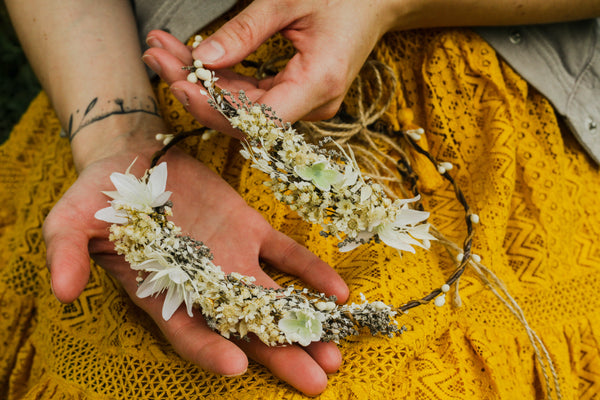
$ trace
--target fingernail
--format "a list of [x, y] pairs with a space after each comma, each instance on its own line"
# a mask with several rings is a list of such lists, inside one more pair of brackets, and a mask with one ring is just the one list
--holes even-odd
[[146, 65], [159, 75], [161, 71], [161, 67], [160, 65], [154, 57], [150, 55], [145, 55], [141, 57], [143, 58], [142, 59]]
[[177, 99], [180, 102], [186, 107], [190, 104], [188, 102], [188, 97], [186, 93], [183, 89], [175, 88], [171, 88], [172, 93]]
[[243, 375], [247, 372], [247, 369], [245, 369], [245, 370], [239, 373], [233, 374], [224, 374], [221, 376], [228, 377], [235, 377]]
[[53, 282], [51, 278], [50, 280], [50, 288], [53, 295], [58, 301], [60, 301], [56, 295], [55, 292], [53, 285]]
[[225, 49], [218, 42], [209, 39], [203, 42], [193, 51], [193, 55], [194, 59], [200, 60], [204, 63], [211, 63], [215, 62], [222, 57], [225, 53]]
[[146, 39], [146, 43], [151, 47], [158, 48], [163, 48], [163, 47], [162, 43], [155, 37], [151, 36]]

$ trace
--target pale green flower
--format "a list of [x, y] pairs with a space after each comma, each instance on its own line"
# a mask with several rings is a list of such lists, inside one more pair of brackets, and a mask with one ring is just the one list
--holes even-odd
[[310, 310], [297, 310], [286, 312], [285, 316], [278, 323], [279, 328], [284, 334], [289, 343], [293, 343], [296, 342], [303, 346], [308, 346], [311, 342], [320, 340], [322, 332], [322, 325], [316, 313]]
[[329, 164], [325, 161], [321, 161], [309, 166], [298, 166], [294, 167], [294, 170], [299, 177], [306, 181], [311, 181], [316, 187], [322, 191], [329, 191], [332, 185], [336, 184], [341, 179], [341, 175], [338, 171], [327, 168]]

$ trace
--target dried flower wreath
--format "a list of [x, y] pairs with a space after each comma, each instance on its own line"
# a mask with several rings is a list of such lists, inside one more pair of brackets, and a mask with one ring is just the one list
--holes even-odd
[[[548, 393], [552, 392], [547, 369], [552, 373], [555, 393], [561, 397], [557, 376], [546, 348], [528, 324], [520, 308], [497, 277], [482, 264], [479, 256], [471, 253], [474, 226], [480, 218], [471, 211], [462, 193], [449, 173], [453, 164], [438, 161], [417, 143], [424, 130], [418, 128], [394, 131], [387, 127], [381, 128], [387, 137], [399, 136], [434, 165], [440, 175], [453, 185], [457, 199], [465, 210], [467, 235], [461, 247], [448, 240], [427, 222], [429, 213], [422, 210], [416, 176], [407, 157], [397, 160], [397, 169], [411, 188], [412, 197], [392, 200], [382, 185], [361, 172], [352, 148], [345, 148], [330, 138], [325, 138], [315, 145], [307, 142], [290, 124], [280, 120], [269, 107], [253, 103], [241, 92], [235, 95], [217, 88], [215, 72], [203, 68], [202, 61], [197, 60], [188, 69], [188, 82], [202, 81], [209, 103], [235, 127], [245, 134], [241, 153], [256, 168], [270, 177], [265, 183], [272, 191], [276, 199], [286, 204], [305, 220], [323, 226], [322, 235], [338, 237], [340, 251], [349, 251], [370, 241], [380, 241], [400, 251], [416, 252], [413, 246], [429, 249], [430, 241], [437, 240], [455, 256], [456, 269], [446, 282], [422, 298], [394, 307], [378, 301], [370, 302], [361, 294], [362, 304], [338, 305], [335, 298], [292, 287], [273, 289], [254, 284], [254, 278], [235, 273], [226, 274], [213, 263], [210, 251], [203, 243], [184, 235], [168, 218], [171, 214], [170, 192], [166, 191], [167, 165], [158, 161], [170, 147], [192, 135], [207, 135], [207, 128], [176, 135], [156, 135], [166, 146], [154, 156], [151, 167], [140, 180], [127, 171], [110, 175], [116, 191], [103, 193], [112, 198], [110, 206], [96, 212], [96, 218], [111, 223], [110, 238], [116, 249], [139, 272], [137, 296], [144, 297], [166, 293], [162, 316], [167, 321], [181, 304], [185, 304], [188, 314], [193, 317], [193, 308], [197, 307], [211, 328], [225, 337], [235, 336], [246, 339], [251, 332], [267, 345], [299, 344], [305, 346], [314, 341], [337, 341], [351, 335], [358, 335], [363, 327], [373, 335], [381, 334], [391, 337], [404, 331], [395, 318], [412, 308], [433, 301], [438, 306], [444, 306], [446, 294], [454, 284], [454, 303], [459, 306], [458, 281], [468, 265], [512, 312], [526, 329], [545, 377]], [[197, 35], [193, 47], [202, 39]]]

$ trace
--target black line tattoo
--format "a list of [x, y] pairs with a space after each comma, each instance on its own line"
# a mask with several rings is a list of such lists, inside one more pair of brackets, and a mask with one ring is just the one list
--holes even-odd
[[67, 130], [67, 136], [70, 141], [84, 128], [94, 123], [105, 119], [111, 116], [135, 113], [144, 113], [156, 116], [161, 117], [159, 112], [157, 103], [152, 97], [148, 96], [147, 101], [140, 100], [136, 97], [131, 98], [133, 105], [128, 106], [122, 98], [118, 98], [107, 101], [107, 109], [101, 110], [95, 114], [91, 112], [98, 106], [98, 97], [93, 98], [87, 106], [82, 115], [79, 109], [70, 115]]

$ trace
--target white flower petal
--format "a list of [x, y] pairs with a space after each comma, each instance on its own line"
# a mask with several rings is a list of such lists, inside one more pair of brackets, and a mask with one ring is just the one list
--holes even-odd
[[172, 285], [168, 290], [163, 306], [162, 311], [162, 316], [165, 321], [168, 321], [183, 302], [184, 300], [183, 289], [178, 285]]
[[289, 343], [296, 342], [303, 346], [309, 345], [312, 341], [316, 341], [320, 340], [322, 332], [322, 325], [319, 319], [319, 315], [307, 310], [297, 310], [295, 311], [289, 311], [278, 323], [278, 327], [284, 334]]
[[167, 166], [166, 162], [163, 162], [156, 166], [155, 166], [148, 180], [147, 184], [153, 199], [157, 198], [160, 195], [165, 192], [167, 179]]
[[131, 267], [132, 269], [137, 270], [150, 271], [155, 272], [159, 271], [164, 270], [165, 267], [157, 260], [153, 259], [149, 259], [139, 264], [133, 265], [132, 263]]
[[395, 248], [399, 250], [415, 253], [414, 248], [408, 244], [403, 240], [403, 236], [390, 225], [378, 229], [378, 235], [381, 240], [386, 244], [391, 247]]
[[159, 292], [163, 289], [161, 282], [153, 279], [158, 272], [153, 272], [141, 283], [136, 292], [136, 295], [140, 298], [145, 298]]
[[360, 198], [360, 202], [363, 203], [367, 201], [371, 196], [373, 192], [373, 191], [371, 187], [372, 186], [366, 185], [361, 188]]
[[428, 212], [416, 210], [405, 207], [403, 207], [398, 214], [395, 221], [394, 220], [394, 225], [399, 226], [415, 225], [425, 220], [429, 217], [430, 213]]
[[339, 249], [340, 252], [347, 252], [353, 250], [358, 247], [363, 243], [359, 242], [362, 240], [366, 243], [374, 236], [373, 232], [362, 231], [364, 232], [359, 232], [356, 237], [356, 241], [348, 242], [347, 242], [342, 246]]
[[306, 181], [310, 181], [312, 178], [311, 170], [309, 166], [295, 166], [294, 169], [295, 173], [302, 179]]
[[398, 199], [394, 201], [394, 204], [398, 206], [402, 206], [409, 203], [415, 202], [419, 200], [421, 196], [420, 197], [420, 194], [412, 198], [402, 199]]
[[151, 205], [151, 207], [159, 207], [165, 204], [171, 196], [172, 192], [168, 191], [166, 191], [153, 198]]
[[429, 223], [423, 223], [425, 224], [420, 224], [414, 227], [409, 230], [410, 235], [417, 239], [426, 240], [437, 240], [436, 237], [429, 233], [430, 225]]
[[109, 223], [120, 224], [125, 224], [129, 221], [125, 212], [121, 210], [116, 210], [112, 207], [108, 207], [98, 210], [95, 214], [95, 218]]
[[118, 191], [104, 191], [100, 192], [102, 193], [113, 199], [120, 199], [121, 197]]
[[169, 279], [174, 283], [178, 285], [182, 285], [190, 279], [189, 275], [184, 272], [183, 270], [177, 267], [173, 267], [168, 270]]
[[140, 191], [140, 185], [143, 185], [133, 175], [127, 174], [123, 174], [115, 172], [110, 175], [110, 179], [113, 184], [122, 198], [128, 200], [137, 198]]
[[184, 290], [184, 301], [186, 305], [186, 310], [188, 314], [189, 317], [193, 317], [193, 311], [192, 313], [193, 307], [192, 295], [190, 291]]

